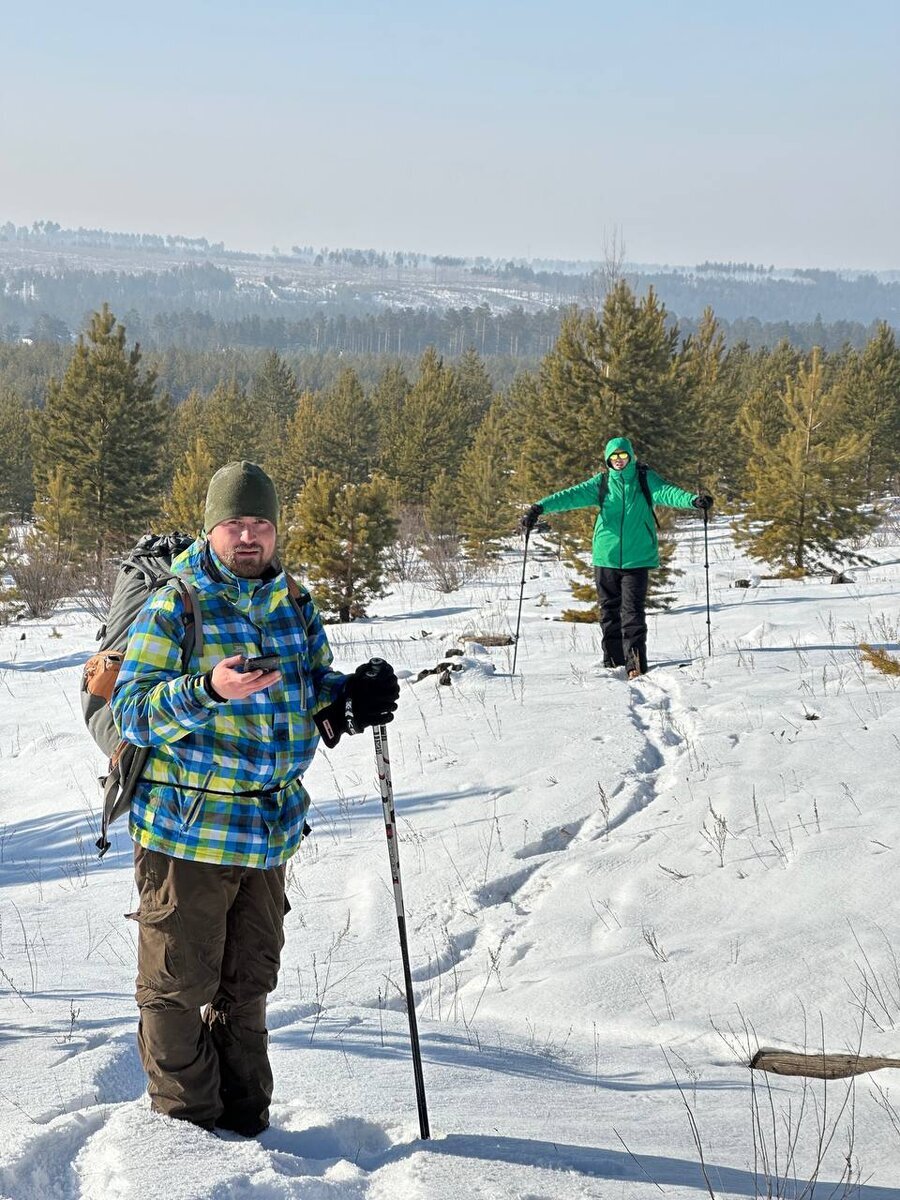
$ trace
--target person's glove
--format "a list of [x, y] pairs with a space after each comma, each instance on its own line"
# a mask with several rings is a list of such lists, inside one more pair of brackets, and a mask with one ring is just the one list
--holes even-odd
[[313, 716], [327, 747], [331, 748], [336, 745], [343, 733], [354, 734], [374, 725], [383, 725], [392, 721], [399, 696], [399, 684], [394, 670], [384, 659], [374, 659], [360, 665], [348, 680], [343, 696]]
[[543, 507], [539, 504], [532, 504], [522, 516], [519, 523], [521, 532], [526, 534], [531, 532], [543, 512]]
[[349, 733], [354, 733], [371, 726], [385, 724], [393, 720], [400, 692], [398, 680], [392, 666], [384, 660], [375, 658], [359, 666], [348, 682], [345, 705]]
[[712, 509], [714, 501], [712, 496], [706, 493], [700, 493], [691, 502], [693, 507], [704, 512], [708, 512]]

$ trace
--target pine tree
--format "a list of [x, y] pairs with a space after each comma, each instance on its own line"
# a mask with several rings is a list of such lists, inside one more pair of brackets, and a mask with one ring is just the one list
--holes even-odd
[[198, 436], [185, 454], [173, 480], [171, 490], [165, 505], [165, 520], [172, 530], [194, 534], [199, 533], [203, 526], [206, 494], [211, 477], [214, 472], [212, 457], [202, 437]]
[[14, 391], [4, 389], [0, 394], [0, 516], [7, 514], [19, 519], [25, 518], [31, 510], [34, 497], [32, 446], [31, 438], [32, 412]]
[[306, 576], [321, 609], [344, 623], [364, 614], [366, 606], [372, 599], [383, 594], [382, 578], [385, 553], [396, 533], [396, 523], [391, 514], [392, 498], [390, 483], [380, 476], [359, 484], [347, 484], [336, 473], [316, 470], [312, 472], [289, 514], [283, 552], [287, 564], [299, 566]]
[[167, 449], [167, 456], [172, 474], [185, 452], [185, 448], [191, 446], [197, 437], [204, 437], [204, 430], [206, 407], [206, 400], [203, 394], [196, 389], [192, 389], [185, 398], [173, 410], [169, 430]]
[[468, 408], [459, 395], [453, 373], [431, 347], [422, 356], [418, 378], [403, 403], [400, 418], [389, 442], [384, 447], [384, 468], [389, 477], [397, 481], [403, 502], [419, 504], [424, 503], [435, 474], [443, 470], [455, 476], [462, 455], [473, 433]]
[[529, 502], [593, 474], [599, 468], [602, 457], [602, 399], [608, 352], [602, 326], [596, 314], [572, 309], [564, 315], [557, 342], [541, 363], [537, 386], [528, 402], [519, 406], [523, 421], [522, 453], [519, 477]]
[[300, 393], [294, 372], [275, 349], [271, 349], [266, 355], [250, 386], [249, 397], [252, 406], [263, 419], [264, 428], [271, 428], [270, 422], [274, 423], [275, 430], [283, 430], [294, 413]]
[[231, 461], [248, 460], [267, 466], [267, 451], [275, 447], [265, 438], [266, 418], [251, 401], [246, 391], [233, 379], [227, 383], [219, 384], [205, 400], [202, 411], [202, 427], [199, 431], [211, 455], [214, 471]]
[[99, 564], [112, 549], [129, 542], [158, 511], [163, 474], [168, 402], [156, 397], [154, 372], [142, 372], [140, 346], [125, 350], [126, 332], [106, 306], [92, 317], [88, 332], [80, 338], [61, 381], [51, 380], [43, 413], [38, 420], [36, 488], [44, 491], [56, 468], [62, 468], [73, 490], [78, 510], [78, 537]]
[[343, 482], [355, 484], [364, 482], [370, 477], [378, 456], [376, 419], [373, 406], [366, 396], [355, 372], [350, 368], [344, 368], [333, 385], [317, 400], [317, 419], [306, 429], [305, 458], [309, 466], [337, 474]]
[[748, 366], [744, 390], [745, 396], [738, 414], [738, 435], [744, 438], [747, 457], [750, 452], [748, 429], [752, 426], [762, 431], [762, 435], [774, 445], [786, 432], [788, 425], [785, 393], [789, 379], [796, 378], [804, 356], [786, 341], [782, 341], [773, 350], [763, 349], [757, 352]]
[[9, 554], [8, 569], [15, 583], [12, 595], [7, 594], [6, 599], [22, 601], [31, 617], [47, 618], [51, 615], [62, 598], [81, 588], [75, 582], [81, 564], [78, 544], [80, 509], [74, 489], [66, 477], [64, 468], [57, 466], [50, 475], [34, 506], [34, 523], [25, 531], [20, 530], [7, 541], [7, 549]]
[[523, 478], [534, 498], [578, 481], [601, 469], [604, 446], [611, 436], [629, 436], [640, 456], [662, 474], [676, 479], [684, 469], [686, 456], [693, 448], [693, 416], [690, 403], [690, 376], [681, 369], [677, 327], [669, 325], [668, 313], [651, 288], [640, 302], [623, 279], [610, 290], [601, 315], [575, 310], [565, 314], [557, 343], [541, 363], [538, 399], [527, 419], [522, 466]]
[[515, 521], [514, 511], [509, 496], [510, 466], [508, 423], [498, 404], [490, 408], [480, 426], [473, 442], [463, 457], [456, 483], [457, 507], [460, 529], [470, 555], [479, 561], [494, 557], [500, 540], [513, 532]]
[[397, 362], [388, 365], [381, 374], [371, 396], [372, 403], [378, 428], [378, 468], [383, 471], [393, 452], [392, 448], [402, 436], [402, 416], [405, 403], [411, 389], [411, 384], [401, 363]]
[[455, 538], [458, 542], [460, 533], [458, 507], [458, 494], [454, 479], [447, 471], [441, 470], [432, 481], [422, 510], [425, 528], [429, 535], [438, 538]]
[[865, 436], [867, 445], [863, 467], [863, 478], [866, 497], [869, 501], [879, 498], [892, 488], [900, 475], [900, 353], [894, 332], [887, 323], [882, 322], [861, 353], [851, 352], [841, 370], [836, 386], [845, 403], [847, 426]]
[[669, 323], [669, 314], [651, 287], [639, 302], [626, 281], [620, 280], [610, 291], [603, 308], [603, 328], [607, 358], [607, 370], [601, 387], [603, 424], [599, 434], [598, 461], [608, 437], [620, 434], [630, 437], [639, 456], [661, 474], [676, 481], [682, 476], [693, 448], [694, 430], [689, 378], [679, 371], [678, 327]]
[[473, 428], [477, 426], [488, 412], [493, 398], [493, 384], [482, 359], [476, 351], [470, 347], [464, 351], [453, 367], [453, 371], [457, 392], [463, 405], [469, 413]]
[[746, 420], [746, 430], [751, 446], [744, 514], [734, 525], [737, 537], [755, 559], [781, 564], [787, 573], [800, 575], [827, 559], [853, 561], [859, 558], [846, 543], [874, 528], [875, 518], [859, 508], [864, 497], [862, 469], [867, 443], [860, 434], [846, 429], [839, 394], [825, 390], [821, 351], [814, 349], [808, 365], [801, 365], [797, 379], [788, 379], [784, 399], [784, 433], [774, 441], [766, 422], [759, 418]]
[[34, 505], [34, 524], [28, 535], [26, 547], [39, 548], [56, 564], [71, 564], [77, 556], [77, 542], [80, 529], [79, 524], [81, 510], [75, 490], [62, 466], [57, 466], [52, 471]]
[[726, 350], [725, 339], [711, 308], [707, 307], [702, 315], [697, 332], [686, 340], [681, 353], [681, 370], [685, 378], [692, 415], [690, 444], [679, 468], [680, 478], [697, 491], [708, 491], [719, 500], [735, 494], [745, 458], [744, 448], [735, 431], [741, 400], [741, 394], [733, 367], [741, 353], [731, 354]]
[[287, 505], [295, 500], [313, 469], [310, 448], [318, 439], [318, 429], [322, 419], [322, 396], [304, 392], [299, 399], [294, 413], [288, 422], [282, 438], [267, 461], [267, 468], [276, 486], [283, 505]]

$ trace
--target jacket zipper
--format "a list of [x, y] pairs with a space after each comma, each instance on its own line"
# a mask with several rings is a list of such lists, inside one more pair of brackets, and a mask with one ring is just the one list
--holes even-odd
[[624, 547], [624, 524], [626, 500], [626, 493], [623, 480], [622, 499], [622, 505], [620, 527], [620, 559], [619, 570], [623, 569]]
[[185, 818], [181, 828], [183, 832], [189, 829], [196, 818], [205, 793], [199, 792], [196, 798], [192, 803]]

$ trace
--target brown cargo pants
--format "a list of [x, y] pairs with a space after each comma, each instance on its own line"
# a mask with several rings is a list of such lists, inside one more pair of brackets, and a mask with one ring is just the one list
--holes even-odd
[[181, 860], [135, 845], [135, 875], [140, 902], [139, 911], [127, 915], [139, 924], [136, 998], [140, 1011], [138, 1045], [153, 1110], [212, 1129], [216, 1125], [252, 1136], [266, 1128], [274, 1081], [267, 1053], [266, 996], [276, 987], [286, 910], [284, 866], [265, 870]]

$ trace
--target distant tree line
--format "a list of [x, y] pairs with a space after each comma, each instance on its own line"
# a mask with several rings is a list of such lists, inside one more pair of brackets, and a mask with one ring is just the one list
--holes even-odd
[[189, 237], [182, 235], [162, 235], [143, 233], [113, 232], [97, 228], [84, 228], [68, 229], [51, 220], [38, 220], [29, 225], [16, 225], [9, 220], [0, 225], [0, 242], [13, 242], [23, 244], [47, 245], [70, 248], [86, 247], [99, 248], [138, 249], [148, 251], [167, 250], [189, 250], [207, 254], [224, 252], [224, 243], [211, 243], [204, 237]]
[[[542, 353], [522, 353], [523, 334], [515, 341], [519, 354], [494, 354], [482, 351], [482, 322], [448, 314], [446, 325], [440, 314], [430, 313], [423, 327], [400, 341], [407, 349], [402, 353], [353, 353], [342, 347], [347, 329], [326, 323], [319, 340], [324, 349], [299, 351], [284, 348], [275, 335], [267, 341], [263, 334], [279, 332], [265, 321], [252, 331], [256, 345], [214, 343], [207, 350], [169, 346], [156, 347], [141, 334], [144, 325], [127, 315], [124, 321], [131, 337], [140, 342], [147, 365], [154, 370], [160, 387], [179, 403], [194, 389], [206, 393], [222, 382], [234, 381], [247, 388], [271, 349], [276, 349], [295, 374], [300, 390], [317, 392], [331, 385], [342, 370], [351, 365], [365, 388], [372, 388], [388, 364], [398, 363], [411, 375], [421, 354], [432, 346], [449, 361], [459, 357], [460, 347], [477, 350], [496, 390], [504, 390], [520, 372], [537, 369]], [[846, 323], [789, 326], [783, 323], [768, 325], [754, 321], [717, 324], [729, 347], [744, 347], [751, 351], [774, 348], [784, 341], [804, 352], [818, 346], [832, 354], [847, 348], [862, 350], [878, 331], [878, 322], [868, 327]], [[61, 374], [73, 348], [67, 336], [64, 340], [45, 339], [29, 344], [0, 341], [0, 391], [13, 392], [30, 406], [42, 407], [50, 378]], [[554, 321], [539, 332], [540, 344], [552, 349], [558, 337], [563, 317], [556, 313]], [[678, 321], [681, 337], [696, 335], [701, 321]], [[474, 338], [465, 331], [474, 329], [480, 335]]]
[[[241, 345], [274, 345], [283, 351], [338, 349], [352, 353], [421, 353], [427, 343], [437, 345], [446, 353], [459, 353], [452, 340], [460, 329], [481, 354], [543, 355], [570, 305], [601, 309], [610, 284], [606, 268], [584, 273], [537, 269], [512, 262], [469, 267], [446, 255], [423, 260], [400, 252], [385, 256], [372, 251], [320, 251], [305, 264], [303, 280], [274, 264], [270, 273], [249, 275], [209, 261], [192, 261], [165, 269], [95, 271], [63, 265], [45, 269], [0, 267], [0, 339], [71, 340], [104, 301], [127, 319], [128, 327], [149, 349], [174, 345], [195, 349]], [[624, 275], [636, 293], [652, 287], [674, 321], [697, 321], [708, 306], [737, 329], [727, 331], [731, 343], [774, 326], [788, 330], [815, 325], [867, 330], [879, 319], [900, 328], [900, 281], [883, 281], [871, 274], [849, 279], [834, 272], [801, 270], [786, 278], [747, 264], [705, 264], [693, 272], [659, 271]], [[434, 305], [398, 308], [384, 305], [385, 277], [414, 283], [417, 292], [442, 283], [446, 274], [450, 282], [503, 290], [504, 313], [499, 304], [449, 308], [436, 292]], [[328, 285], [324, 303], [316, 280]], [[478, 323], [478, 331], [466, 329], [467, 322]], [[358, 276], [372, 270], [371, 281]]]
[[[535, 366], [498, 385], [475, 346], [450, 359], [431, 346], [414, 359], [369, 359], [366, 375], [337, 358], [321, 386], [309, 387], [275, 348], [252, 359], [252, 370], [193, 387], [178, 403], [107, 305], [95, 314], [73, 350], [52, 346], [55, 368], [39, 404], [23, 395], [0, 373], [0, 510], [11, 524], [29, 523], [28, 543], [18, 562], [50, 560], [60, 581], [72, 564], [97, 576], [107, 560], [149, 525], [199, 530], [206, 484], [213, 470], [237, 456], [259, 460], [276, 479], [284, 504], [282, 544], [287, 562], [306, 575], [325, 610], [341, 620], [360, 614], [380, 590], [386, 569], [400, 579], [425, 570], [436, 586], [454, 588], [466, 567], [492, 557], [524, 505], [597, 472], [606, 439], [620, 432], [632, 437], [641, 458], [687, 488], [713, 491], [720, 507], [735, 513], [735, 531], [753, 556], [798, 575], [861, 554], [880, 499], [900, 485], [900, 355], [893, 330], [882, 322], [861, 348], [800, 350], [783, 341], [773, 349], [729, 344], [711, 309], [686, 333], [651, 288], [641, 296], [619, 279], [600, 310], [571, 309], [564, 314], [558, 336]], [[554, 517], [573, 564], [583, 560], [593, 513]]]
[[[555, 343], [568, 310], [546, 309], [530, 314], [519, 308], [494, 313], [486, 304], [475, 308], [445, 309], [382, 309], [359, 315], [319, 312], [301, 320], [253, 315], [232, 319], [216, 319], [207, 312], [188, 310], [162, 312], [149, 317], [131, 309], [123, 316], [129, 332], [148, 351], [164, 355], [173, 350], [189, 355], [218, 354], [220, 365], [224, 356], [273, 348], [292, 360], [332, 354], [357, 358], [418, 356], [431, 346], [447, 357], [456, 357], [472, 346], [492, 366], [513, 359], [521, 369], [534, 365]], [[719, 324], [728, 345], [746, 344], [750, 349], [771, 348], [784, 340], [805, 351], [816, 345], [834, 352], [847, 345], [862, 349], [879, 324], [874, 321], [867, 325], [850, 321], [823, 322], [820, 318], [808, 323], [762, 322], [752, 317]], [[73, 336], [67, 323], [42, 312], [26, 328], [16, 323], [0, 326], [0, 362], [15, 357], [9, 348], [21, 342], [71, 346]], [[700, 319], [667, 317], [686, 335], [699, 328]]]

